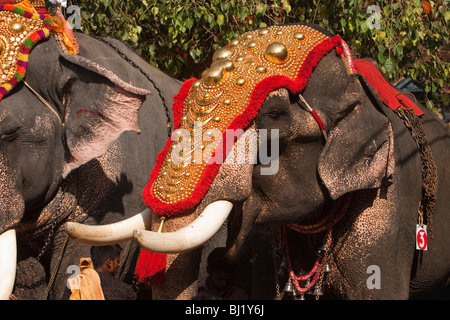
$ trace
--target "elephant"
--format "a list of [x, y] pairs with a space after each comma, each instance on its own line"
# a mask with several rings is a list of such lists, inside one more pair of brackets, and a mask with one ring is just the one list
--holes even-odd
[[[148, 63], [125, 44], [117, 40], [90, 36], [74, 32], [79, 48], [79, 54], [68, 53], [55, 34], [51, 33], [47, 38], [39, 41], [29, 54], [26, 75], [0, 102], [0, 172], [2, 192], [0, 198], [0, 239], [2, 280], [0, 284], [0, 298], [7, 299], [13, 289], [16, 260], [25, 261], [29, 272], [37, 268], [36, 263], [42, 264], [46, 274], [47, 298], [60, 299], [65, 289], [67, 278], [72, 275], [81, 257], [89, 257], [89, 248], [67, 239], [64, 223], [70, 221], [88, 224], [101, 224], [119, 221], [146, 208], [141, 194], [157, 155], [170, 135], [173, 118], [170, 106], [181, 83]], [[120, 268], [116, 276], [131, 285], [134, 277], [134, 269], [140, 249], [134, 241], [124, 242]], [[28, 285], [21, 280], [21, 288], [14, 291], [19, 298], [32, 297], [24, 293]], [[21, 279], [27, 279], [25, 270], [21, 270]]]
[[[144, 249], [167, 255], [166, 278], [159, 289], [165, 299], [186, 299], [195, 296], [197, 279], [192, 266], [199, 266], [202, 247], [217, 231], [226, 226], [228, 255], [238, 266], [238, 276], [253, 299], [284, 299], [291, 293], [297, 300], [312, 297], [327, 299], [408, 299], [431, 288], [448, 285], [450, 270], [450, 241], [446, 235], [450, 229], [450, 212], [448, 171], [450, 167], [450, 129], [433, 112], [415, 103], [404, 94], [396, 93], [372, 62], [365, 60], [354, 60], [344, 40], [318, 26], [301, 23], [268, 27], [247, 32], [216, 52], [211, 65], [200, 78], [184, 82], [173, 103], [175, 132], [159, 155], [143, 193], [145, 203], [154, 212], [150, 228], [134, 230], [133, 236]], [[75, 238], [96, 238], [81, 228]], [[426, 237], [421, 230], [427, 227]]]

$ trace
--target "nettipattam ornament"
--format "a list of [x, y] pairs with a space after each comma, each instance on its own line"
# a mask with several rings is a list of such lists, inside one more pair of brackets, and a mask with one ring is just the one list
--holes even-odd
[[50, 17], [46, 15], [27, 11], [19, 6], [8, 4], [0, 4], [0, 64], [1, 68], [0, 77], [0, 100], [12, 90], [25, 76], [28, 63], [28, 57], [31, 49], [40, 41], [50, 36], [52, 25], [52, 21]]
[[234, 141], [227, 142], [227, 130], [245, 129], [256, 116], [267, 95], [272, 91], [282, 87], [286, 88], [293, 94], [298, 94], [304, 89], [311, 73], [322, 57], [334, 48], [339, 46], [339, 53], [343, 53], [346, 46], [339, 36], [332, 37], [321, 28], [313, 25], [296, 24], [275, 26], [248, 32], [235, 39], [228, 45], [215, 52], [211, 66], [203, 72], [201, 79], [190, 79], [183, 84], [173, 106], [175, 130], [174, 134], [158, 157], [156, 165], [152, 173], [149, 183], [144, 190], [144, 199], [149, 207], [158, 214], [165, 216], [171, 216], [192, 208], [203, 198]]

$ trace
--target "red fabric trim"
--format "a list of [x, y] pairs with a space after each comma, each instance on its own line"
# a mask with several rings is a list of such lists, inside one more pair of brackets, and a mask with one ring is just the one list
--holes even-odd
[[401, 107], [411, 110], [417, 115], [419, 116], [423, 115], [422, 110], [403, 94], [393, 88], [385, 79], [381, 73], [376, 66], [372, 63], [366, 60], [359, 59], [354, 61], [354, 65], [356, 72], [361, 73], [367, 81], [375, 90], [378, 94], [381, 100], [390, 108], [394, 111]]
[[[334, 48], [339, 46], [342, 40], [340, 36], [326, 39], [318, 45], [309, 53], [302, 66], [296, 79], [291, 79], [285, 76], [277, 75], [266, 78], [256, 85], [252, 93], [250, 102], [246, 109], [242, 114], [235, 118], [227, 129], [239, 129], [244, 128], [255, 118], [267, 96], [271, 91], [283, 87], [287, 89], [293, 94], [298, 94], [305, 88], [309, 80], [310, 75], [321, 59]], [[152, 186], [155, 181], [172, 141], [169, 139], [163, 151], [161, 151], [157, 158], [155, 167], [152, 171], [149, 182], [143, 191], [143, 197], [147, 206], [157, 214], [167, 216], [172, 216], [183, 212], [196, 206], [208, 191], [209, 187], [220, 167], [218, 163], [209, 164], [204, 171], [195, 189], [189, 198], [185, 199], [174, 204], [165, 204], [152, 195]], [[175, 100], [173, 105], [174, 119], [174, 127], [179, 128], [182, 113], [183, 103], [189, 92], [190, 87], [195, 79], [191, 79], [182, 84], [179, 94], [175, 95]], [[226, 132], [223, 135], [223, 155], [227, 154]], [[219, 150], [217, 149], [213, 155], [214, 158]]]

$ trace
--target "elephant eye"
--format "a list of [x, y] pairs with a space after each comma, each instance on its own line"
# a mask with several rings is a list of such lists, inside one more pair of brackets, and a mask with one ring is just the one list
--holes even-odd
[[15, 128], [17, 129], [8, 130], [3, 133], [0, 138], [1, 141], [11, 141], [15, 140], [17, 136], [18, 128]]
[[281, 108], [272, 108], [266, 112], [264, 113], [264, 117], [265, 116], [269, 117], [273, 119], [277, 119], [281, 117], [281, 116], [286, 114], [286, 110], [284, 108], [280, 107]]

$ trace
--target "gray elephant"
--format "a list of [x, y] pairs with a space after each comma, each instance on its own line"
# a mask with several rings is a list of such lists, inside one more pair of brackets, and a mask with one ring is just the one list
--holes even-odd
[[[447, 235], [450, 229], [450, 208], [448, 171], [450, 167], [450, 129], [431, 112], [392, 90], [373, 64], [362, 60], [354, 61], [344, 40], [314, 25], [296, 24], [270, 27], [246, 33], [215, 53], [213, 63], [200, 80], [184, 82], [173, 104], [175, 132], [159, 156], [144, 192], [145, 203], [163, 222], [163, 232], [155, 232], [160, 224], [153, 218], [151, 230], [134, 230], [134, 236], [142, 247], [148, 250], [167, 254], [166, 279], [159, 290], [166, 299], [189, 298], [196, 294], [196, 268], [199, 264], [201, 247], [225, 222], [228, 232], [229, 257], [246, 268], [242, 273], [252, 299], [271, 299], [282, 294], [284, 281], [288, 280], [286, 289], [300, 299], [311, 293], [317, 297], [337, 299], [405, 299], [431, 288], [448, 284], [450, 267], [450, 240]], [[86, 239], [90, 236], [82, 231], [76, 237]], [[286, 277], [277, 276], [280, 266]]]
[[[29, 54], [25, 78], [17, 83], [0, 101], [0, 177], [2, 191], [0, 198], [1, 213], [0, 238], [2, 279], [0, 283], [0, 297], [7, 299], [14, 285], [16, 241], [20, 243], [17, 254], [19, 261], [32, 261], [25, 264], [29, 270], [34, 270], [36, 262], [42, 264], [46, 273], [46, 283], [53, 284], [53, 299], [61, 298], [67, 279], [75, 271], [68, 266], [77, 266], [81, 257], [89, 255], [89, 248], [67, 239], [63, 223], [69, 221], [90, 224], [101, 224], [119, 221], [146, 208], [142, 198], [142, 189], [146, 184], [157, 155], [170, 134], [172, 120], [171, 103], [180, 86], [179, 82], [148, 64], [123, 43], [112, 39], [95, 38], [82, 34], [75, 34], [79, 47], [79, 55], [66, 53], [57, 36], [51, 33], [47, 39], [41, 39]], [[132, 240], [123, 244], [123, 260], [117, 276], [131, 284], [140, 248]], [[23, 18], [4, 25], [17, 34], [17, 39], [26, 39], [26, 33], [39, 24], [39, 17], [24, 14]], [[24, 49], [16, 44], [5, 43], [2, 35], [2, 59], [18, 48]], [[13, 14], [6, 6], [0, 11], [7, 23]], [[27, 289], [27, 283], [21, 283], [20, 290], [15, 289], [19, 296]], [[21, 270], [21, 279], [26, 279], [26, 270]], [[2, 74], [8, 74], [2, 66]]]

